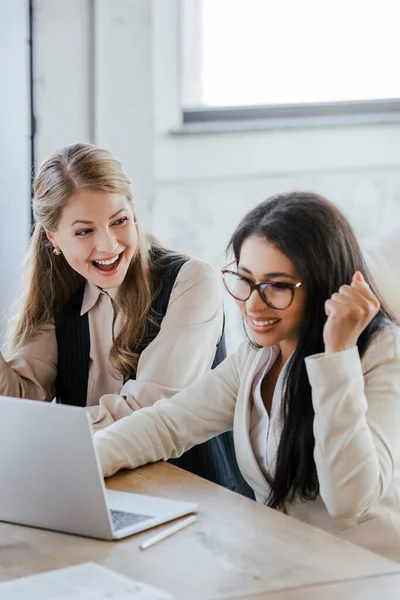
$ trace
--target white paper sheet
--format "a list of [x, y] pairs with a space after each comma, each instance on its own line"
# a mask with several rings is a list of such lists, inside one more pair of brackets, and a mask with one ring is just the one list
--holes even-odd
[[152, 586], [123, 576], [94, 562], [88, 562], [76, 566], [64, 568], [0, 583], [0, 600], [172, 600], [173, 596]]

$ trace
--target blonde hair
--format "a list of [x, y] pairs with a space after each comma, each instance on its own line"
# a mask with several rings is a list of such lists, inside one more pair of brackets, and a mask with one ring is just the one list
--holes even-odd
[[[49, 322], [55, 315], [84, 284], [86, 280], [70, 266], [63, 256], [55, 256], [51, 242], [47, 238], [45, 230], [56, 231], [64, 208], [72, 194], [81, 189], [88, 189], [121, 194], [127, 199], [135, 216], [131, 187], [131, 183], [119, 161], [107, 150], [83, 143], [78, 143], [59, 150], [47, 158], [40, 167], [34, 181], [33, 211], [35, 226], [27, 259], [25, 279], [25, 289], [21, 301], [21, 309], [11, 336], [10, 351], [15, 352], [31, 340], [38, 328]], [[143, 233], [137, 224], [138, 246], [123, 282], [120, 286], [116, 300], [117, 308], [126, 314], [127, 322], [114, 342], [110, 354], [110, 361], [115, 370], [124, 376], [128, 376], [135, 372], [139, 355], [134, 349], [143, 334], [151, 305], [156, 291], [152, 281], [151, 249], [158, 246], [158, 242], [152, 236]]]

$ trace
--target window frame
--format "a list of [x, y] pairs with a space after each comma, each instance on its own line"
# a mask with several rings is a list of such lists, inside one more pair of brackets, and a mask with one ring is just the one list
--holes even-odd
[[[285, 128], [308, 126], [321, 126], [376, 123], [398, 123], [400, 119], [400, 98], [381, 98], [369, 100], [354, 100], [323, 102], [269, 104], [263, 105], [207, 106], [185, 106], [183, 102], [183, 89], [185, 74], [182, 62], [183, 47], [186, 53], [189, 49], [194, 55], [192, 61], [197, 68], [200, 63], [199, 51], [184, 47], [184, 28], [189, 28], [191, 35], [191, 46], [199, 42], [201, 34], [197, 24], [199, 20], [202, 0], [179, 0], [178, 15], [179, 46], [180, 52], [180, 84], [181, 88], [180, 101], [182, 120], [182, 130], [172, 132], [177, 133], [228, 131]], [[199, 82], [191, 82], [192, 86], [198, 86]]]
[[183, 108], [183, 124], [189, 124], [204, 122], [225, 122], [243, 120], [290, 119], [301, 117], [338, 117], [358, 115], [400, 115], [400, 99], [353, 101], [317, 103], [242, 106], [228, 107], [203, 107]]

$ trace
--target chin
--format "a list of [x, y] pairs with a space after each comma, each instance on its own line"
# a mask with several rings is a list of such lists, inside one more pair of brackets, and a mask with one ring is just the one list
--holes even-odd
[[260, 346], [266, 347], [269, 346], [274, 346], [280, 343], [282, 336], [278, 334], [279, 333], [275, 331], [260, 333], [262, 332], [256, 332], [249, 327], [247, 329], [250, 339], [255, 343]]
[[258, 334], [254, 334], [253, 331], [250, 335], [250, 337], [254, 343], [260, 346], [264, 347], [276, 345], [278, 342], [275, 337], [267, 334], [262, 335]]
[[120, 286], [125, 278], [126, 272], [125, 270], [122, 272], [120, 271], [109, 277], [91, 273], [87, 278], [90, 282], [102, 289], [112, 289]]
[[121, 277], [117, 276], [114, 277], [106, 278], [101, 282], [103, 283], [98, 283], [96, 284], [103, 288], [101, 289], [110, 289], [115, 288], [120, 286], [124, 280], [125, 276]]

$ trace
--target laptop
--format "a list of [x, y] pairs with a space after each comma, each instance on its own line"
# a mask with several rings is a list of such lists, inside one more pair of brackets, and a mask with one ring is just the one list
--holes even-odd
[[0, 521], [4, 521], [24, 525], [107, 540], [120, 539], [196, 511], [197, 504], [138, 494], [106, 490], [99, 462], [94, 449], [90, 416], [83, 408], [0, 396]]

